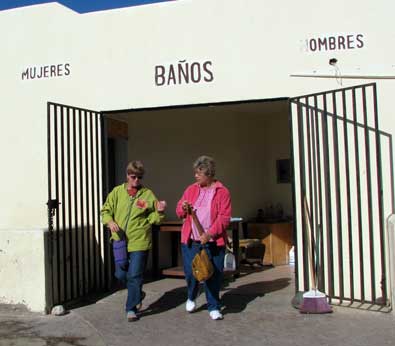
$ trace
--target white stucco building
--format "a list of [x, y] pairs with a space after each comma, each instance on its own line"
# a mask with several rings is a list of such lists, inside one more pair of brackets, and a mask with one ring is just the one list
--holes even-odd
[[[159, 197], [168, 200], [168, 219], [175, 218], [175, 204], [184, 188], [192, 179], [191, 164], [197, 156], [205, 153], [214, 156], [218, 163], [218, 177], [231, 189], [234, 215], [247, 219], [254, 216], [257, 209], [281, 204], [284, 214], [293, 218], [296, 232], [297, 290], [307, 290], [311, 284], [308, 249], [310, 231], [321, 235], [322, 283], [326, 293], [335, 300], [389, 305], [391, 301], [390, 258], [394, 245], [387, 240], [387, 218], [393, 213], [394, 203], [392, 136], [395, 132], [393, 97], [395, 82], [395, 29], [391, 29], [393, 3], [386, 1], [319, 1], [277, 2], [262, 0], [97, 1], [93, 7], [83, 1], [21, 1], [3, 1], [0, 5], [1, 57], [0, 70], [1, 110], [0, 145], [2, 159], [0, 205], [0, 303], [22, 303], [34, 311], [46, 311], [55, 301], [70, 300], [103, 284], [106, 273], [104, 240], [97, 213], [107, 184], [122, 179], [121, 168], [109, 173], [108, 168], [122, 166], [127, 159], [142, 159], [148, 171], [145, 181]], [[294, 165], [291, 183], [278, 183], [276, 161], [290, 158]], [[128, 133], [112, 132], [111, 141], [105, 140], [109, 118], [122, 122]], [[54, 230], [49, 232], [47, 201], [52, 199], [61, 203], [54, 216]], [[57, 280], [52, 280], [54, 273], [67, 273]], [[51, 236], [57, 237], [59, 244], [52, 247]], [[55, 253], [62, 260], [52, 261]], [[296, 98], [308, 94], [312, 97]]]

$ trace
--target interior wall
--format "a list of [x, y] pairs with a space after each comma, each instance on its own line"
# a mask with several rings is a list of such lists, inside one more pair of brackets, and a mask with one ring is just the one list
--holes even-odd
[[132, 112], [122, 115], [129, 120], [129, 160], [139, 159], [143, 161], [146, 167], [145, 185], [151, 188], [160, 199], [164, 199], [168, 202], [167, 219], [176, 219], [175, 206], [186, 186], [194, 181], [192, 166], [195, 159], [202, 154], [213, 156], [217, 163], [217, 178], [229, 188], [232, 198], [233, 216], [247, 218], [255, 216], [257, 209], [281, 203], [287, 216], [292, 214], [292, 197], [291, 184], [278, 184], [276, 174], [276, 160], [290, 158], [290, 144], [288, 118], [288, 107], [286, 101], [250, 103], [141, 111]]
[[128, 162], [128, 143], [127, 139], [120, 138], [116, 138], [115, 140], [114, 138], [114, 150], [115, 172], [115, 185], [118, 185], [124, 182], [125, 182], [125, 169]]

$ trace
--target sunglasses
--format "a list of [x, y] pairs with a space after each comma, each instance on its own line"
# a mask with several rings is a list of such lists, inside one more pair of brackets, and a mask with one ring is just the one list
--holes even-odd
[[127, 174], [131, 177], [130, 178], [134, 180], [139, 179], [139, 180], [143, 179], [143, 176], [139, 175], [141, 176], [134, 175], [136, 174], [129, 173]]

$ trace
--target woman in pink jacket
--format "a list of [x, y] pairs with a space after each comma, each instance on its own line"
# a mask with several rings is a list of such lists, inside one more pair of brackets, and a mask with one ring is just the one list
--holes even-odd
[[[219, 294], [222, 282], [226, 241], [227, 241], [226, 229], [229, 225], [231, 214], [231, 200], [229, 191], [222, 183], [215, 179], [215, 162], [211, 157], [205, 156], [201, 156], [195, 162], [193, 166], [195, 175], [196, 183], [187, 187], [177, 205], [176, 212], [179, 217], [184, 219], [181, 234], [181, 245], [184, 267], [184, 271], [188, 289], [188, 298], [186, 304], [186, 311], [191, 312], [195, 311], [199, 284], [192, 274], [192, 260], [199, 251], [203, 244], [208, 251], [209, 256], [213, 263], [214, 269], [214, 273], [211, 278], [204, 282], [204, 286], [209, 314], [213, 320], [219, 320], [223, 318], [220, 309], [220, 303]], [[198, 218], [204, 230], [204, 234], [200, 235], [190, 215], [187, 214], [188, 207], [192, 207], [195, 211]]]

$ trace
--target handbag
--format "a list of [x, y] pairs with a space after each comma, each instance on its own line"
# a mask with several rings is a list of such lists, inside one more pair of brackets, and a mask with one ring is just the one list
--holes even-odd
[[127, 268], [128, 262], [127, 241], [124, 232], [120, 230], [116, 233], [118, 234], [120, 240], [113, 240], [112, 244], [113, 250], [114, 260], [115, 264], [117, 264], [123, 269]]
[[[192, 261], [192, 273], [196, 280], [200, 282], [206, 281], [212, 276], [214, 272], [214, 268], [212, 263], [205, 248], [203, 246], [195, 256]], [[191, 217], [192, 221], [195, 225], [200, 235], [204, 234], [204, 230], [196, 214], [196, 213], [189, 204], [187, 212]]]
[[113, 239], [112, 245], [113, 249], [113, 253], [115, 265], [119, 265], [123, 270], [128, 271], [128, 252], [127, 248], [128, 242], [126, 236], [125, 230], [127, 230], [131, 208], [133, 205], [136, 195], [130, 197], [130, 205], [129, 214], [126, 220], [125, 228], [119, 229], [116, 233], [119, 239], [119, 240]]
[[214, 268], [212, 263], [205, 248], [202, 248], [195, 256], [193, 259], [192, 264], [192, 271], [193, 275], [197, 281], [202, 282], [207, 280], [212, 276], [214, 272]]

